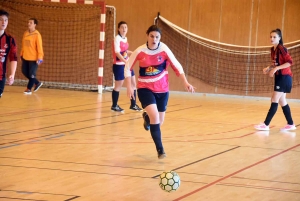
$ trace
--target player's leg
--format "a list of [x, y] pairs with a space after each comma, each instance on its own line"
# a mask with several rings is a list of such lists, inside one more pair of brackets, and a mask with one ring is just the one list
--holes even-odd
[[142, 88], [143, 89], [138, 89], [138, 96], [141, 103], [146, 112], [143, 113], [144, 123], [144, 128], [147, 130], [151, 129], [150, 130], [151, 135], [153, 140], [155, 144], [158, 155], [158, 158], [161, 159], [165, 157], [166, 156], [164, 150], [162, 143], [160, 125], [160, 117], [156, 103], [156, 98], [154, 93], [148, 89]]
[[[43, 82], [40, 82], [35, 76], [34, 85], [34, 92], [37, 92], [39, 89], [43, 84]], [[38, 66], [37, 64], [37, 68], [38, 70]], [[36, 72], [37, 74], [37, 71]]]
[[26, 94], [31, 94], [31, 90], [29, 88], [28, 90], [28, 85], [30, 81], [30, 76], [29, 72], [30, 66], [29, 62], [31, 61], [28, 61], [22, 58], [22, 74], [28, 79], [28, 83], [25, 91], [23, 92]]
[[0, 79], [0, 97], [1, 99], [4, 90], [6, 79], [4, 74], [4, 78], [3, 76], [1, 81]]
[[134, 72], [132, 69], [131, 74], [131, 83], [132, 87], [134, 90], [134, 99], [130, 99], [131, 102], [130, 109], [136, 111], [142, 111], [142, 110], [136, 103], [136, 92], [137, 94], [136, 87], [136, 81]]
[[37, 65], [36, 61], [31, 61], [27, 62], [29, 63], [29, 71], [28, 73], [29, 77], [29, 81], [27, 85], [27, 94], [31, 94], [31, 90], [34, 84], [35, 84], [36, 78], [36, 74], [38, 66], [38, 63]]
[[287, 122], [287, 125], [284, 127], [280, 129], [285, 131], [290, 130], [295, 130], [296, 128], [293, 121], [290, 108], [287, 102], [286, 97], [286, 93], [290, 93], [291, 92], [292, 84], [292, 78], [289, 76], [285, 76], [285, 87], [284, 91], [285, 93], [281, 96], [279, 100], [279, 104], [281, 105], [282, 109], [283, 112]]
[[165, 92], [167, 93], [160, 93], [156, 94], [156, 98], [157, 106], [159, 112], [160, 126], [163, 124], [165, 117], [165, 112], [167, 108], [167, 105], [169, 97], [169, 92]]
[[282, 92], [274, 91], [271, 98], [271, 105], [267, 114], [267, 115], [263, 124], [256, 125], [255, 128], [258, 130], [269, 130], [269, 125], [276, 112], [278, 107], [278, 103], [280, 98], [284, 93]]
[[118, 102], [119, 96], [119, 92], [123, 84], [124, 80], [124, 65], [115, 65], [114, 63], [113, 67], [113, 71], [115, 80], [115, 84], [114, 88], [112, 92], [112, 105], [111, 110], [113, 111], [120, 112], [124, 112], [124, 111], [120, 106], [119, 108]]

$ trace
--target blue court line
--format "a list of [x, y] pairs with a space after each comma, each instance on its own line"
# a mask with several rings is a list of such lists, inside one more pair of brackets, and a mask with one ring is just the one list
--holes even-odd
[[33, 194], [33, 192], [20, 191], [16, 191], [16, 193], [25, 194]]
[[5, 147], [0, 147], [0, 149], [3, 149], [15, 146], [22, 145], [20, 144], [11, 144], [13, 145], [3, 146]]
[[44, 139], [47, 140], [48, 140], [61, 137], [66, 136], [63, 134], [55, 136], [54, 136], [47, 138]]
[[42, 140], [35, 140], [27, 142], [24, 144], [28, 144], [41, 141]]
[[14, 144], [6, 146], [0, 147], [0, 149], [10, 148], [11, 147], [18, 146], [24, 144], [28, 144], [41, 141], [44, 140], [50, 140], [56, 138], [62, 137], [66, 135], [64, 134], [60, 134], [62, 135], [51, 136], [53, 137], [46, 138], [39, 140], [34, 140], [27, 142], [19, 144]]

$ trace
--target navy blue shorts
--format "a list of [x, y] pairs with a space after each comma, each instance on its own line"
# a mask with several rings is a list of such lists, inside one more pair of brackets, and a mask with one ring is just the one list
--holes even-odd
[[161, 93], [155, 93], [150, 90], [146, 88], [139, 88], [141, 89], [137, 89], [139, 99], [143, 108], [146, 108], [148, 105], [152, 104], [156, 104], [159, 112], [165, 112], [167, 108], [167, 105], [169, 97], [169, 92]]
[[[114, 77], [116, 81], [124, 80], [125, 79], [124, 75], [124, 71], [125, 65], [121, 65], [113, 64], [113, 71]], [[134, 76], [135, 75], [133, 69], [131, 72], [131, 76]]]
[[292, 77], [289, 75], [275, 75], [275, 78], [274, 91], [288, 93], [290, 93], [292, 88]]

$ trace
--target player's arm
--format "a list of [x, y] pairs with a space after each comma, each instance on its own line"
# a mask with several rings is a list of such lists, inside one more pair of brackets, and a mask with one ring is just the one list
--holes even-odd
[[37, 48], [38, 58], [37, 63], [38, 65], [42, 63], [43, 61], [43, 57], [44, 55], [42, 43], [42, 38], [40, 34], [38, 34], [37, 39]]
[[16, 70], [17, 66], [17, 48], [14, 38], [11, 38], [10, 44], [11, 42], [11, 47], [8, 57], [9, 55], [10, 65], [10, 73], [8, 81], [8, 84], [11, 85], [13, 84]]
[[22, 41], [22, 45], [20, 55], [21, 58], [23, 58], [24, 50], [24, 45], [25, 35], [26, 31], [23, 35]]
[[[131, 71], [135, 63], [136, 63], [139, 52], [137, 48], [131, 55], [131, 56], [127, 62], [125, 63], [124, 74], [127, 90], [127, 95], [131, 100], [131, 98], [134, 99], [134, 92], [132, 88]], [[135, 79], [135, 78], [136, 77], [132, 78]]]
[[263, 69], [263, 74], [267, 74], [268, 72], [274, 68], [274, 66], [272, 65], [268, 66], [267, 67]]
[[179, 77], [182, 81], [186, 90], [193, 93], [195, 92], [195, 87], [192, 86], [187, 80], [182, 67], [181, 65], [175, 57], [173, 53], [171, 51], [167, 46], [165, 46], [165, 50], [168, 56], [169, 61], [172, 68], [175, 72], [178, 77], [179, 75]]

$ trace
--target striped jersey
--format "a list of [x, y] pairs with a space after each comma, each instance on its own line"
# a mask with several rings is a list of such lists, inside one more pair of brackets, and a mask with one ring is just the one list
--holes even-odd
[[[280, 44], [279, 43], [274, 51], [274, 47], [271, 48], [271, 55], [272, 63], [274, 66], [278, 66], [283, 64], [286, 63], [290, 63], [291, 66], [293, 64], [292, 58], [289, 54], [287, 50], [283, 45]], [[282, 74], [283, 75], [288, 75], [292, 76], [293, 75], [291, 69], [291, 67], [292, 66], [286, 68], [278, 70], [275, 74], [276, 75]]]
[[167, 67], [170, 65], [172, 69], [173, 69], [177, 76], [184, 73], [183, 68], [169, 48], [164, 43], [160, 42], [157, 49], [153, 50], [148, 49], [147, 44], [145, 44], [139, 47], [133, 52], [125, 66], [125, 77], [131, 76], [130, 69], [131, 71], [136, 62], [140, 63], [139, 64], [139, 72], [137, 88], [146, 88], [156, 93], [161, 93], [169, 91], [169, 84]]
[[13, 37], [5, 32], [0, 36], [0, 80], [2, 80], [4, 78], [7, 71], [6, 65], [7, 63], [7, 59], [9, 59], [11, 61], [17, 61], [17, 48], [15, 40]]

